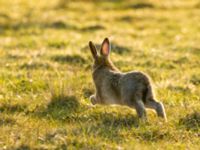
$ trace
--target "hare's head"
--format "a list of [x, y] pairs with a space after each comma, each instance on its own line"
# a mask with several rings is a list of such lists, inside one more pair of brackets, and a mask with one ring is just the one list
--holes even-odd
[[115, 66], [112, 63], [109, 57], [110, 49], [111, 51], [111, 46], [108, 38], [105, 38], [101, 46], [100, 50], [100, 54], [98, 53], [96, 48], [94, 44], [93, 45], [93, 41], [92, 43], [90, 40], [89, 45], [94, 61], [93, 68], [94, 70], [100, 67], [106, 67], [112, 70], [117, 70]]

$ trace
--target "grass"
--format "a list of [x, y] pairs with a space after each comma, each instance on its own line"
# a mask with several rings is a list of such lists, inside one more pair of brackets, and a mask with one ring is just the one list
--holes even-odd
[[[104, 1], [78, 0], [71, 1], [57, 0], [48, 1], [30, 0], [9, 0], [0, 2], [0, 103], [0, 149], [103, 149], [198, 149], [200, 145], [200, 94], [200, 33], [199, 17], [200, 11], [200, 3], [196, 0], [177, 0], [173, 1], [167, 0], [160, 1], [146, 0], [115, 0]], [[112, 44], [112, 50], [111, 57], [114, 63], [123, 71], [139, 70], [148, 73], [154, 82], [157, 98], [165, 104], [168, 120], [167, 124], [159, 120], [153, 112], [148, 111], [149, 122], [145, 124], [139, 124], [134, 110], [126, 107], [115, 106], [93, 106], [89, 101], [89, 97], [94, 91], [91, 75], [92, 58], [88, 46], [88, 41], [93, 40], [98, 46], [105, 37], [109, 37]]]

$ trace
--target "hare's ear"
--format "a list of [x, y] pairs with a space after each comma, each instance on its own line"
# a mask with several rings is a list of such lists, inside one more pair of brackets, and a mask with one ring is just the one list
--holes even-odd
[[110, 52], [111, 47], [110, 44], [109, 39], [107, 38], [105, 38], [102, 44], [101, 49], [100, 51], [101, 55], [106, 56], [108, 56]]
[[96, 48], [94, 44], [93, 44], [90, 40], [89, 45], [93, 58], [96, 59], [97, 59], [97, 55], [98, 56]]

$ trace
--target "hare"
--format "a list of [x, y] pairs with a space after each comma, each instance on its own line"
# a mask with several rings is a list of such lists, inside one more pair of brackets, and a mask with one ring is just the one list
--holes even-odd
[[92, 77], [95, 85], [96, 92], [94, 95], [90, 96], [90, 100], [93, 105], [98, 104], [103, 104], [107, 105], [112, 104], [125, 105], [132, 108], [135, 108], [138, 116], [141, 120], [147, 120], [145, 107], [150, 108], [155, 110], [158, 116], [163, 118], [167, 121], [164, 107], [162, 103], [155, 100], [150, 80], [148, 76], [141, 72], [136, 72], [136, 71], [125, 73], [120, 72], [114, 65], [110, 59], [109, 54], [111, 50], [111, 46], [108, 38], [105, 38], [101, 46], [100, 53], [99, 55], [94, 44], [90, 40], [89, 45], [94, 60]]

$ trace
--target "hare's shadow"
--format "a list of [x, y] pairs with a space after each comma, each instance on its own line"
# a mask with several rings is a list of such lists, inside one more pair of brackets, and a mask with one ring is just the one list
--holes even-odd
[[53, 96], [50, 101], [47, 105], [46, 108], [42, 109], [34, 114], [35, 115], [38, 117], [42, 117], [49, 118], [60, 121], [64, 121], [67, 119], [65, 118], [70, 118], [78, 111], [80, 107], [80, 103], [79, 102], [75, 96], [57, 95], [55, 96]]

